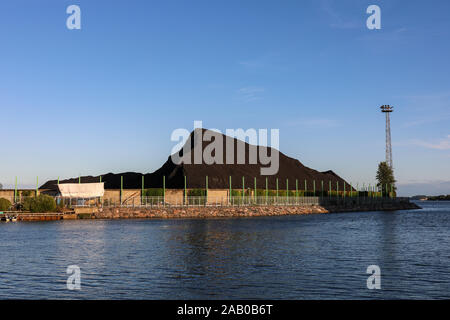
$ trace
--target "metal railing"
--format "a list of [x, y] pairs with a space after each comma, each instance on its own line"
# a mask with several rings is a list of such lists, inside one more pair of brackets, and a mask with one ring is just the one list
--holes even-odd
[[194, 207], [255, 206], [265, 206], [269, 205], [276, 206], [310, 206], [327, 205], [331, 206], [336, 205], [358, 205], [378, 203], [396, 203], [404, 201], [408, 201], [408, 198], [354, 197], [286, 197], [262, 196], [254, 197], [250, 196], [246, 197], [239, 196], [227, 197], [210, 197], [200, 196], [172, 197], [164, 199], [164, 196], [154, 196], [150, 197], [138, 197], [121, 202], [120, 199], [109, 199], [105, 198], [97, 199], [83, 199], [81, 198], [66, 200], [74, 206], [87, 206], [116, 207], [142, 207], [146, 208], [159, 207]]
[[[76, 198], [54, 197], [55, 201], [59, 207], [73, 208], [78, 207], [142, 207], [146, 208], [159, 207], [204, 207], [243, 206], [264, 206], [268, 205], [279, 206], [312, 206], [319, 205], [323, 206], [344, 205], [359, 205], [379, 203], [391, 203], [408, 202], [409, 198], [370, 197], [352, 196], [354, 197], [330, 196], [321, 197], [317, 196], [301, 196], [297, 197], [293, 196], [256, 196], [209, 197], [203, 196], [188, 196], [166, 197], [161, 196], [143, 197], [139, 195], [122, 201], [118, 198]], [[23, 204], [27, 198], [34, 198], [32, 197], [21, 197], [14, 203], [14, 198], [8, 199], [12, 204]]]

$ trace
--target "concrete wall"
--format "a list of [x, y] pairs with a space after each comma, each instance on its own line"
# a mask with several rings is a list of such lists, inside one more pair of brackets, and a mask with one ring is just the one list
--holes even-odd
[[4, 198], [11, 201], [10, 199], [14, 197], [14, 190], [0, 190], [0, 198]]
[[209, 204], [213, 204], [217, 202], [219, 203], [223, 203], [228, 202], [229, 196], [229, 190], [227, 189], [208, 189], [208, 194], [207, 203]]
[[120, 204], [122, 200], [122, 204], [127, 205], [140, 205], [141, 203], [141, 189], [124, 189], [122, 194], [122, 198], [121, 200], [120, 192], [121, 194], [120, 189], [106, 189], [104, 195], [103, 200], [106, 202], [111, 203]]
[[116, 190], [108, 189], [110, 190], [105, 190], [103, 200], [109, 204], [113, 203], [114, 204], [120, 204], [120, 190]]
[[136, 206], [141, 204], [141, 189], [124, 189], [122, 195], [122, 202], [125, 206], [126, 205]]
[[[0, 191], [0, 198], [4, 198], [12, 202], [14, 201], [14, 189], [3, 189], [1, 190]], [[18, 189], [17, 192], [17, 197], [20, 198], [20, 197], [24, 191], [28, 191], [26, 192], [30, 193], [30, 196], [35, 196], [36, 192], [35, 193], [35, 189]]]
[[182, 204], [184, 199], [184, 190], [176, 189], [166, 189], [165, 192], [165, 202], [169, 204], [175, 205], [178, 204]]

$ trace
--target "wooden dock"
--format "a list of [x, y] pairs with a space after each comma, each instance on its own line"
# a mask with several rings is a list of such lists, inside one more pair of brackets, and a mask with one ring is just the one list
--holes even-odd
[[62, 213], [20, 213], [18, 214], [17, 215], [17, 220], [20, 221], [51, 221], [60, 220], [64, 219], [64, 214]]
[[8, 212], [1, 215], [0, 218], [1, 221], [11, 221], [12, 219], [16, 219], [16, 221], [45, 221], [68, 220], [74, 220], [80, 218], [78, 214], [74, 211], [69, 211], [62, 213], [41, 213], [19, 212]]

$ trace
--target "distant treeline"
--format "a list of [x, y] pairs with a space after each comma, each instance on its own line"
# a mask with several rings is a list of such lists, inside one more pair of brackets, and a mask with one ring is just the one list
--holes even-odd
[[440, 196], [435, 196], [427, 197], [427, 200], [434, 201], [441, 201], [445, 200], [450, 201], [450, 195], [438, 195]]
[[421, 200], [438, 201], [446, 201], [444, 200], [450, 201], [450, 195], [429, 196], [424, 195], [418, 195], [410, 197], [411, 200]]

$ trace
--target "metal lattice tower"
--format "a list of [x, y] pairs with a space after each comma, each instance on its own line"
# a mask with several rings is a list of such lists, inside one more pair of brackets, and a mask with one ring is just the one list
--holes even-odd
[[392, 150], [391, 141], [390, 122], [390, 118], [389, 114], [393, 111], [393, 107], [388, 105], [383, 105], [380, 107], [382, 112], [386, 114], [386, 163], [391, 167], [389, 168], [393, 169]]

